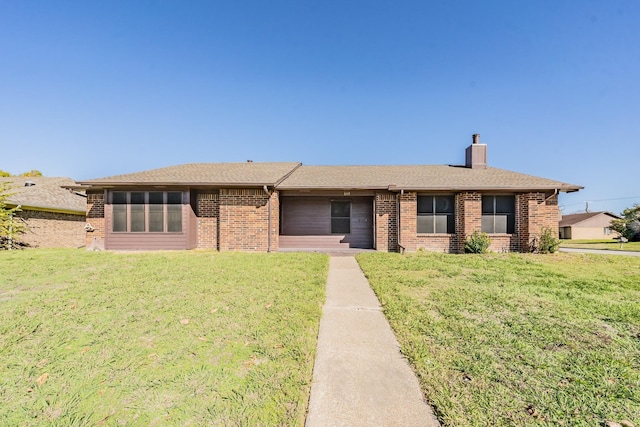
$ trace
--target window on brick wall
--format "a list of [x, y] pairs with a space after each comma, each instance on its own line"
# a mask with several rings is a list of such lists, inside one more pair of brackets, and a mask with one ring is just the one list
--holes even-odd
[[417, 199], [417, 233], [447, 233], [451, 234], [455, 232], [454, 196], [421, 196], [419, 195]]
[[515, 196], [505, 196], [489, 195], [487, 196], [482, 196], [482, 231], [491, 234], [513, 234], [515, 231]]
[[111, 192], [112, 212], [112, 232], [130, 232], [134, 233], [149, 232], [153, 233], [170, 232], [182, 232], [182, 214], [183, 192]]

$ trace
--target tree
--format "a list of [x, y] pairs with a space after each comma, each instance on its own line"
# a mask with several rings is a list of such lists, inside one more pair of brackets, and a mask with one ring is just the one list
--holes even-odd
[[43, 176], [42, 172], [38, 170], [33, 169], [29, 171], [21, 174], [19, 175], [22, 177], [41, 177]]
[[622, 213], [620, 219], [614, 219], [611, 221], [610, 228], [629, 240], [640, 240], [640, 204], [635, 204], [633, 207], [625, 209]]
[[20, 207], [18, 206], [11, 208], [8, 207], [6, 201], [12, 194], [7, 192], [10, 188], [10, 184], [5, 182], [0, 184], [0, 249], [12, 249], [18, 246], [17, 237], [26, 231], [26, 227], [23, 221], [19, 218], [15, 218], [15, 213], [20, 212]]

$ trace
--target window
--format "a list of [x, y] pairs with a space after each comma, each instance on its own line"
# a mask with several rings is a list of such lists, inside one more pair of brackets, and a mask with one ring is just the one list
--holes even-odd
[[611, 233], [611, 228], [609, 227], [604, 227], [604, 234], [606, 235], [610, 235]]
[[182, 232], [182, 192], [112, 192], [111, 196], [112, 206], [112, 232], [131, 232], [135, 233], [146, 232]]
[[454, 196], [418, 196], [417, 203], [417, 233], [455, 233]]
[[505, 234], [513, 234], [515, 231], [515, 196], [482, 196], [482, 231], [487, 233], [494, 234], [500, 233]]
[[123, 192], [113, 192], [112, 195], [113, 220], [113, 224], [112, 228], [114, 232], [127, 232], [127, 193]]
[[331, 201], [331, 233], [342, 234], [350, 234], [350, 225], [351, 201]]

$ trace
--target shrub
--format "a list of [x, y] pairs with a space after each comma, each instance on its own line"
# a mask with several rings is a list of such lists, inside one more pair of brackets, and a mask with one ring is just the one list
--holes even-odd
[[467, 236], [464, 247], [465, 253], [487, 253], [488, 249], [491, 244], [491, 240], [487, 233], [482, 232], [474, 231], [471, 235]]
[[552, 229], [546, 227], [542, 227], [538, 245], [537, 252], [543, 254], [556, 252], [559, 246], [560, 242], [555, 236]]

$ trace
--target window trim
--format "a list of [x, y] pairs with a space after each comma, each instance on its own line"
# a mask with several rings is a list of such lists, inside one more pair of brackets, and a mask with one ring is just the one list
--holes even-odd
[[[495, 234], [512, 235], [516, 234], [516, 213], [517, 211], [516, 194], [483, 194], [481, 200], [481, 231], [490, 234]], [[510, 198], [513, 203], [513, 210], [507, 213], [497, 212], [497, 198], [500, 197]], [[506, 216], [506, 228], [505, 232], [496, 232], [496, 218], [500, 216]], [[492, 214], [485, 214], [483, 208], [485, 198], [491, 197], [493, 201], [492, 206]], [[493, 224], [492, 231], [485, 230], [484, 225], [484, 219], [490, 217], [493, 219]]]
[[[416, 201], [416, 234], [437, 235], [450, 235], [455, 234], [455, 216], [456, 214], [455, 195], [451, 194], [418, 194]], [[419, 224], [418, 222], [420, 217], [431, 217], [433, 221], [433, 232], [425, 231], [419, 231]], [[436, 210], [437, 202], [437, 198], [448, 198], [452, 207], [451, 212], [439, 212]], [[428, 212], [420, 213], [420, 204], [419, 199], [422, 197], [432, 197], [432, 212]], [[447, 215], [447, 232], [437, 232], [436, 219], [440, 215]]]
[[[148, 234], [152, 235], [169, 234], [180, 234], [184, 233], [184, 227], [183, 223], [184, 217], [183, 207], [185, 204], [185, 191], [131, 190], [111, 190], [108, 195], [108, 200], [111, 207], [110, 231], [115, 234], [131, 234], [135, 235]], [[152, 205], [157, 206], [161, 205], [162, 221], [162, 231], [150, 231], [150, 221], [151, 213], [150, 206]], [[144, 224], [143, 230], [135, 231], [132, 230], [132, 221], [134, 217], [132, 210], [133, 205], [138, 205], [143, 206], [142, 213]], [[171, 223], [169, 219], [171, 211], [168, 206], [180, 206], [180, 208], [173, 211], [173, 213], [180, 212], [180, 221], [173, 225], [180, 224], [180, 231], [169, 231]], [[120, 214], [124, 213], [125, 230], [120, 230], [116, 231], [115, 226], [116, 217], [115, 206], [123, 206], [124, 204], [125, 208]], [[144, 193], [144, 203], [131, 203], [131, 193]], [[162, 203], [150, 203], [150, 193], [162, 193]], [[169, 193], [180, 193], [180, 203], [169, 203]], [[114, 195], [117, 193], [125, 193], [124, 203], [114, 203]]]

